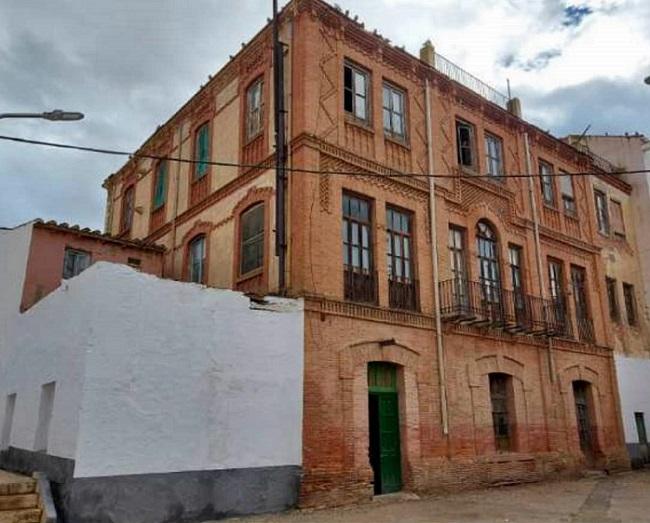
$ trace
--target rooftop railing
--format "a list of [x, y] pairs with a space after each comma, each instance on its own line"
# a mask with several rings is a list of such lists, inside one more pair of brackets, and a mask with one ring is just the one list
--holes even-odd
[[452, 62], [436, 52], [435, 57], [435, 69], [444, 75], [470, 89], [489, 101], [507, 110], [508, 97]]

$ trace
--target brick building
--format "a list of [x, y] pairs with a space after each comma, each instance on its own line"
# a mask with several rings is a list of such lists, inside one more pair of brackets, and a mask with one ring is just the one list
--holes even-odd
[[[605, 272], [597, 237], [590, 179], [559, 174], [600, 170], [591, 157], [522, 120], [518, 100], [508, 100], [438, 55], [429, 43], [416, 59], [321, 0], [293, 0], [282, 11], [290, 167], [287, 192], [288, 256], [285, 293], [305, 298], [305, 335], [302, 506], [341, 504], [400, 489], [424, 492], [538, 479], [593, 468], [627, 467], [610, 331], [606, 330]], [[273, 245], [275, 192], [271, 28], [266, 26], [140, 148], [140, 154], [191, 160], [195, 163], [133, 159], [108, 179], [107, 231], [120, 237], [150, 241], [166, 247], [163, 276], [259, 294], [278, 292], [278, 263]], [[533, 177], [514, 177], [519, 173], [536, 173]]]

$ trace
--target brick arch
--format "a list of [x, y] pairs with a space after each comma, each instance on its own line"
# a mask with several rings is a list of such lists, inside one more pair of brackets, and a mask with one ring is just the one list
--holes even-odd
[[589, 383], [591, 387], [591, 399], [593, 406], [593, 422], [596, 426], [594, 451], [597, 456], [604, 447], [604, 430], [602, 414], [602, 380], [599, 372], [584, 364], [575, 364], [564, 368], [558, 373], [559, 387], [563, 402], [565, 417], [565, 425], [567, 432], [567, 444], [572, 451], [579, 454], [580, 448], [575, 407], [575, 400], [573, 392], [573, 381], [583, 381]]
[[[271, 200], [275, 190], [271, 187], [251, 187], [233, 208], [232, 215], [235, 221], [233, 244], [233, 276], [235, 289], [262, 295], [269, 293], [269, 265], [272, 254], [271, 245]], [[264, 257], [262, 269], [246, 275], [240, 275], [241, 249], [240, 243], [241, 233], [241, 216], [244, 211], [259, 203], [264, 203]]]
[[339, 350], [339, 376], [342, 382], [344, 413], [344, 431], [351, 436], [347, 440], [345, 462], [351, 465], [355, 475], [360, 481], [369, 483], [373, 478], [368, 456], [369, 429], [368, 408], [368, 390], [367, 367], [369, 362], [385, 362], [395, 364], [398, 368], [398, 387], [403, 483], [406, 489], [412, 487], [413, 471], [420, 465], [421, 453], [418, 384], [418, 368], [420, 364], [420, 356], [419, 352], [394, 340], [374, 340], [355, 343]]
[[203, 284], [209, 285], [210, 251], [210, 234], [215, 225], [210, 222], [198, 220], [193, 225], [185, 234], [182, 239], [181, 246], [183, 250], [182, 280], [189, 281], [189, 243], [195, 238], [200, 235], [204, 235], [206, 240], [205, 250], [206, 248], [205, 271]]
[[478, 455], [496, 452], [494, 437], [489, 381], [489, 375], [495, 373], [505, 374], [511, 376], [512, 380], [514, 412], [511, 413], [511, 423], [514, 427], [513, 440], [515, 450], [521, 452], [531, 451], [531, 436], [530, 432], [531, 420], [529, 404], [532, 390], [532, 377], [524, 363], [511, 356], [494, 353], [477, 358], [468, 365], [467, 370], [472, 410], [477, 414], [473, 417], [474, 428], [475, 448]]

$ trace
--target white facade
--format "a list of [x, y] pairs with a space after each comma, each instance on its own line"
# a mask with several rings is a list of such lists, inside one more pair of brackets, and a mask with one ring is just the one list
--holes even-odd
[[630, 358], [617, 355], [615, 357], [618, 379], [622, 415], [626, 442], [632, 453], [640, 443], [635, 418], [635, 413], [644, 413], [646, 428], [650, 430], [650, 395], [648, 385], [650, 381], [650, 359], [644, 358]]
[[3, 363], [3, 356], [6, 346], [7, 331], [12, 321], [19, 313], [33, 227], [33, 221], [11, 229], [0, 229], [0, 369]]
[[10, 338], [6, 364], [0, 371], [0, 415], [4, 415], [7, 396], [15, 392], [17, 396], [10, 440], [11, 447], [35, 451], [42, 385], [55, 382], [53, 407], [47, 441], [47, 454], [75, 460], [74, 478], [173, 472], [301, 465], [302, 446], [303, 314], [301, 301], [271, 298], [259, 306], [240, 293], [159, 279], [124, 266], [99, 262], [55, 291], [17, 319]]

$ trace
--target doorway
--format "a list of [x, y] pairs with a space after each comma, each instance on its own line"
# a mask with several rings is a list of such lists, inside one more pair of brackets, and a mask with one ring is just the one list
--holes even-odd
[[369, 424], [369, 458], [374, 477], [374, 495], [385, 494], [399, 491], [402, 487], [399, 410], [399, 399], [397, 387], [397, 366], [387, 363], [378, 362], [368, 364], [368, 380], [369, 388], [368, 392]]
[[577, 426], [581, 450], [589, 463], [593, 462], [593, 439], [591, 417], [591, 411], [589, 403], [589, 383], [582, 381], [573, 381], [573, 388], [577, 421]]

